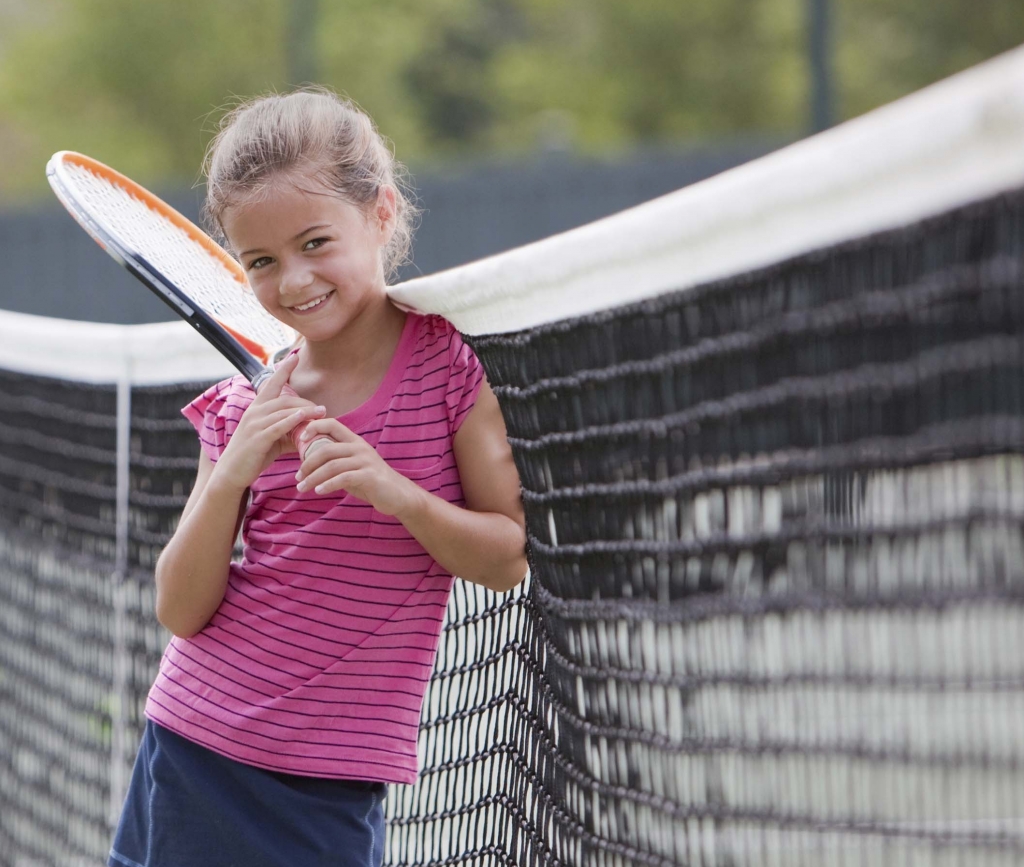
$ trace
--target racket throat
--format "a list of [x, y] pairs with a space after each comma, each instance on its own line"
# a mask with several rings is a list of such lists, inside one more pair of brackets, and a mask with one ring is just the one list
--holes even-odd
[[273, 374], [273, 369], [269, 368], [264, 368], [255, 375], [250, 381], [254, 391], [258, 392], [265, 383]]

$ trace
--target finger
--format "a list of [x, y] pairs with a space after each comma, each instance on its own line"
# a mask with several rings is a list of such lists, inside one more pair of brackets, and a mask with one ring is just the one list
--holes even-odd
[[[316, 436], [315, 438], [308, 440], [301, 438], [301, 434], [305, 431], [305, 425], [301, 425], [292, 432], [292, 437], [297, 449], [300, 453], [301, 458], [304, 460], [319, 448], [325, 445], [336, 442], [328, 436]], [[295, 436], [298, 431], [299, 437]]]
[[276, 412], [270, 420], [271, 424], [265, 429], [268, 435], [275, 439], [286, 438], [295, 427], [313, 414], [322, 412], [324, 408], [312, 406], [290, 411], [281, 410], [281, 417]]
[[254, 417], [260, 412], [266, 417], [282, 412], [291, 412], [304, 408], [321, 410], [313, 415], [322, 417], [326, 411], [324, 407], [318, 406], [311, 401], [292, 395], [282, 394], [282, 395], [262, 403], [258, 409], [253, 413]]
[[339, 442], [343, 441], [346, 429], [335, 418], [325, 417], [310, 422], [303, 432], [303, 440], [310, 440], [317, 437], [325, 436]]
[[[258, 391], [257, 399], [267, 400], [279, 397], [285, 388], [289, 378], [298, 363], [298, 353], [294, 353], [282, 360], [273, 373], [261, 386]], [[289, 387], [290, 393], [295, 394]]]
[[307, 474], [297, 485], [298, 490], [303, 491], [314, 489], [320, 494], [322, 487], [336, 477], [351, 473], [360, 468], [359, 463], [350, 457], [336, 457], [323, 464]]
[[325, 495], [344, 490], [351, 493], [350, 489], [359, 485], [359, 469], [355, 469], [345, 472], [338, 473], [314, 485], [310, 482], [305, 488], [300, 486], [301, 491], [311, 490], [318, 495]]
[[[310, 441], [309, 447], [305, 449], [301, 465], [295, 476], [297, 482], [310, 476], [332, 461], [350, 459], [354, 456], [355, 452], [351, 444], [342, 444], [325, 437], [320, 441]], [[316, 449], [312, 446], [316, 442]]]
[[326, 435], [338, 442], [356, 442], [362, 439], [343, 424], [334, 418], [325, 418], [311, 423], [303, 433], [303, 439], [308, 440], [321, 435]]
[[283, 420], [298, 416], [305, 422], [309, 422], [315, 420], [323, 415], [325, 408], [308, 402], [303, 402], [297, 406], [289, 404], [282, 406], [268, 407], [263, 416], [263, 427], [266, 428]]
[[314, 493], [321, 495], [326, 495], [343, 490], [348, 491], [351, 486], [357, 484], [356, 476], [354, 472], [350, 472], [337, 475], [318, 485], [314, 489]]

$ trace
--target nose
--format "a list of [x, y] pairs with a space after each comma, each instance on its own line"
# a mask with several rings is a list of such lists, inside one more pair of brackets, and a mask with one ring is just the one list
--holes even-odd
[[306, 289], [314, 282], [314, 276], [311, 269], [304, 263], [299, 262], [292, 264], [284, 264], [280, 279], [279, 290], [281, 295], [285, 297], [301, 296]]

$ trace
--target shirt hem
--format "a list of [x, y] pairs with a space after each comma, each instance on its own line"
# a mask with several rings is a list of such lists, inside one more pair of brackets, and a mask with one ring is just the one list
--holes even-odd
[[[414, 784], [418, 778], [418, 771], [391, 767], [393, 773], [388, 775], [360, 773], [358, 769], [363, 763], [357, 759], [349, 760], [341, 759], [331, 763], [351, 767], [352, 771], [335, 771], [311, 770], [307, 767], [297, 767], [286, 761], [274, 761], [268, 758], [263, 760], [248, 756], [233, 755], [216, 745], [196, 736], [189, 726], [178, 726], [154, 715], [147, 707], [145, 717], [153, 723], [201, 747], [232, 761], [269, 771], [319, 779], [352, 780], [390, 784]], [[254, 748], [233, 742], [239, 751], [253, 752]], [[268, 757], [273, 755], [257, 751]]]

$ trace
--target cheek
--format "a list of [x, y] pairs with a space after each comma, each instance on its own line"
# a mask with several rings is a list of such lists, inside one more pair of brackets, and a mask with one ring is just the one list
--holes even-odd
[[384, 259], [384, 248], [375, 244], [367, 246], [365, 258], [365, 268], [376, 271], [382, 271]]
[[345, 275], [346, 279], [357, 284], [376, 282], [377, 272], [381, 270], [381, 259], [376, 248], [366, 247], [353, 252], [338, 263], [338, 269], [337, 273]]
[[253, 294], [258, 302], [265, 306], [277, 296], [266, 277], [249, 277], [249, 286]]

